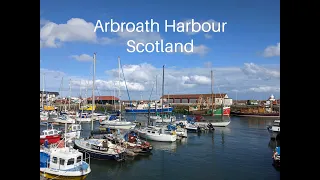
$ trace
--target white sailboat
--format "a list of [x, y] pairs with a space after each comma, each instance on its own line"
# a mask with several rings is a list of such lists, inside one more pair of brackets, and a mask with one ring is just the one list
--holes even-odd
[[117, 129], [133, 129], [136, 125], [135, 123], [126, 121], [125, 119], [121, 118], [121, 109], [120, 92], [120, 82], [121, 80], [120, 75], [121, 65], [120, 61], [120, 57], [118, 57], [119, 75], [119, 86], [118, 84], [119, 102], [120, 106], [119, 107], [120, 115], [119, 113], [119, 118], [115, 117], [113, 116], [115, 115], [108, 115], [105, 120], [100, 121], [100, 125], [104, 126], [102, 127], [107, 127]]
[[[169, 129], [165, 126], [158, 127], [152, 126], [148, 126], [148, 127], [140, 129], [137, 130], [137, 131], [141, 137], [142, 137], [149, 140], [165, 142], [173, 142], [177, 140], [177, 135], [175, 130], [167, 130]], [[164, 65], [163, 67], [163, 73], [162, 92], [162, 96], [164, 93]], [[162, 115], [162, 119], [163, 120], [163, 117]], [[162, 101], [161, 101], [162, 103], [164, 102]], [[164, 122], [162, 121], [162, 123]]]
[[176, 121], [176, 117], [174, 116], [166, 115], [163, 117], [159, 115], [160, 116], [150, 116], [150, 119], [153, 121], [157, 123], [163, 123], [161, 122], [168, 123], [172, 123]]
[[91, 119], [91, 114], [85, 113], [83, 113], [83, 112], [78, 115], [80, 116], [76, 118], [76, 121], [81, 122], [87, 123], [91, 122], [92, 118]]
[[52, 118], [52, 120], [53, 122], [65, 124], [64, 123], [70, 124], [75, 123], [75, 119], [70, 117], [69, 115], [64, 114], [58, 117], [54, 118]]

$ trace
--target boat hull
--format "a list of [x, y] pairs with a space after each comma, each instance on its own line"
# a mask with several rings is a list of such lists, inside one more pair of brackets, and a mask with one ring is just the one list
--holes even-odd
[[96, 151], [92, 151], [82, 147], [76, 143], [76, 141], [75, 140], [74, 147], [74, 148], [79, 150], [80, 152], [84, 153], [88, 153], [90, 156], [90, 158], [100, 160], [110, 160], [123, 161], [125, 156], [125, 152], [124, 152], [117, 154], [109, 154], [103, 153]]
[[137, 131], [139, 132], [139, 136], [147, 140], [155, 141], [164, 142], [175, 142], [177, 139], [177, 135], [170, 135], [164, 134], [158, 135], [160, 134], [154, 134], [145, 132]]
[[87, 123], [91, 122], [91, 118], [77, 118], [76, 121], [85, 123], [89, 122]]
[[[159, 109], [150, 109], [150, 113], [159, 113], [164, 112], [171, 113], [173, 111], [173, 107], [169, 107], [167, 108], [163, 108], [163, 112], [161, 108]], [[129, 109], [125, 109], [125, 112], [128, 113], [149, 113], [149, 109], [131, 109], [127, 108]]]
[[60, 135], [54, 135], [52, 136], [40, 137], [40, 145], [43, 144], [44, 144], [45, 140], [49, 140], [48, 141], [49, 144], [58, 143], [56, 142], [60, 141], [61, 137]]
[[280, 117], [280, 113], [247, 113], [235, 112], [231, 112], [231, 115], [236, 116], [251, 117], [261, 117], [261, 118], [265, 117], [276, 118]]
[[44, 177], [48, 179], [52, 179], [63, 180], [67, 179], [70, 180], [85, 180], [87, 176], [88, 175], [78, 176], [65, 176], [52, 174], [48, 173], [43, 173], [45, 172], [40, 171], [40, 176]]
[[[213, 125], [211, 126], [218, 127], [224, 127], [228, 126], [231, 122], [232, 121], [222, 121], [220, 122], [209, 122]], [[208, 122], [195, 122], [195, 125], [206, 126], [208, 125]]]
[[137, 125], [121, 125], [123, 126], [119, 125], [100, 125], [105, 128], [116, 129], [121, 129], [125, 130], [134, 129], [134, 127]]

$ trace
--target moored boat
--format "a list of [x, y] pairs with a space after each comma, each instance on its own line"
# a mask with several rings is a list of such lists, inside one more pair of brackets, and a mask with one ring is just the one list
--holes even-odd
[[164, 142], [173, 142], [177, 140], [177, 136], [176, 131], [172, 130], [168, 130], [167, 128], [163, 127], [161, 127], [149, 126], [144, 128], [138, 129], [137, 128], [138, 135], [143, 138], [148, 140]]
[[44, 144], [45, 140], [47, 140], [49, 144], [57, 143], [61, 138], [60, 131], [59, 131], [55, 129], [47, 129], [42, 131], [42, 135], [40, 135], [40, 145], [43, 144]]
[[114, 144], [108, 140], [106, 139], [97, 139], [91, 138], [93, 139], [75, 139], [74, 143], [74, 147], [80, 151], [83, 152], [89, 153], [91, 158], [101, 160], [109, 160], [124, 161], [126, 155], [125, 150], [126, 149]]
[[63, 147], [61, 148], [40, 149], [40, 176], [44, 177], [48, 179], [63, 179], [82, 180], [86, 178], [91, 171], [90, 164], [90, 156], [86, 153], [84, 158], [82, 153], [70, 147]]

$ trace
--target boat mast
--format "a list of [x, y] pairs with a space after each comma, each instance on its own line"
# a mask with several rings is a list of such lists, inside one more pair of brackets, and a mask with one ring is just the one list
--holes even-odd
[[161, 115], [162, 114], [161, 118], [162, 116], [162, 125], [163, 123], [163, 105], [164, 91], [164, 64], [163, 67], [163, 73], [162, 86], [162, 92], [161, 105], [162, 110], [161, 113], [162, 111]]
[[79, 103], [79, 110], [81, 107], [81, 102], [82, 96], [81, 98], [82, 94], [81, 85], [81, 79], [80, 82], [80, 87], [79, 85], [80, 90]]
[[43, 100], [44, 95], [45, 83], [44, 85], [45, 81], [45, 73], [43, 73], [43, 77], [42, 88], [43, 86], [42, 91], [42, 97], [41, 101], [42, 105], [42, 109], [45, 110], [43, 109], [44, 107], [44, 98]]
[[69, 79], [69, 99], [68, 106], [69, 112], [71, 109], [70, 110], [71, 97], [71, 79]]
[[[156, 94], [155, 92], [156, 95], [156, 99], [158, 95], [157, 92], [157, 79], [158, 75], [156, 75], [156, 80], [155, 84], [156, 88]], [[155, 102], [155, 112], [157, 116], [157, 105], [158, 107], [157, 103], [157, 99]], [[150, 107], [149, 106], [149, 108], [150, 108]]]
[[94, 53], [93, 60], [93, 75], [92, 90], [92, 106], [91, 121], [91, 129], [93, 132], [93, 118], [95, 103], [95, 98], [94, 94], [95, 86], [95, 69], [96, 63], [95, 65], [96, 61], [96, 53]]
[[214, 116], [214, 102], [213, 87], [213, 72], [211, 69], [211, 101], [212, 105], [211, 112], [212, 116]]
[[118, 79], [119, 77], [118, 87], [119, 101], [118, 100], [119, 104], [119, 118], [121, 122], [121, 109], [122, 111], [121, 104], [121, 100], [119, 99], [121, 99], [120, 84], [120, 78], [121, 80], [120, 76], [120, 72], [121, 66], [120, 62], [120, 58], [118, 55], [118, 66], [119, 70], [118, 77], [119, 75]]

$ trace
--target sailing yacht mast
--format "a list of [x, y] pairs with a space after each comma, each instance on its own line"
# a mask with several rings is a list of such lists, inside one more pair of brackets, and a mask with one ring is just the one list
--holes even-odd
[[120, 84], [120, 72], [121, 66], [120, 61], [120, 57], [118, 57], [118, 61], [119, 73], [118, 72], [119, 79], [118, 86], [119, 100], [118, 103], [119, 101], [119, 118], [121, 121], [121, 109], [122, 111], [121, 102], [120, 98], [121, 99]]
[[71, 79], [69, 79], [69, 99], [68, 106], [69, 112], [71, 109], [70, 110], [71, 97]]
[[213, 117], [214, 115], [214, 102], [213, 87], [213, 72], [211, 69], [211, 99], [212, 103], [211, 101], [212, 105], [212, 106], [211, 110], [212, 108], [211, 112]]
[[162, 97], [161, 102], [162, 114], [161, 112], [162, 116], [161, 115], [162, 118], [162, 125], [163, 123], [163, 105], [164, 91], [164, 64], [163, 67], [163, 73], [162, 86]]
[[43, 77], [42, 88], [43, 86], [42, 90], [42, 94], [41, 99], [42, 97], [41, 101], [42, 105], [42, 110], [44, 107], [44, 97], [43, 99], [44, 95], [45, 83], [45, 73], [43, 73]]
[[96, 53], [94, 53], [93, 60], [93, 75], [92, 90], [92, 106], [91, 121], [91, 130], [93, 130], [93, 118], [95, 103], [95, 97], [94, 93], [95, 87], [95, 70], [96, 66], [95, 68], [96, 64], [95, 65], [96, 61]]

